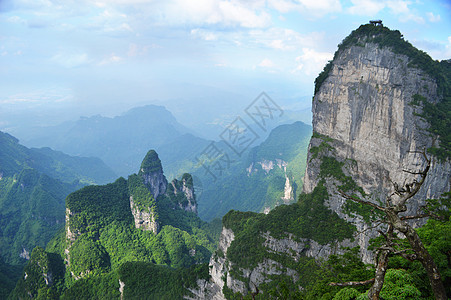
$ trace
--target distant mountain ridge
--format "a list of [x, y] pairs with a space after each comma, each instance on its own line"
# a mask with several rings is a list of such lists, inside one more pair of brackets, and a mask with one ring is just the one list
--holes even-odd
[[111, 118], [98, 115], [90, 117], [81, 117], [77, 122], [66, 123], [49, 128], [43, 128], [35, 133], [35, 137], [28, 140], [26, 144], [32, 146], [47, 146], [62, 151], [71, 155], [82, 156], [92, 156], [99, 157], [119, 175], [126, 176], [138, 168], [142, 158], [149, 149], [158, 149], [162, 146], [172, 143], [185, 134], [192, 133], [189, 129], [178, 123], [172, 114], [162, 106], [149, 105], [133, 108], [121, 115]]
[[[28, 148], [20, 144], [18, 139], [6, 133], [0, 132], [0, 254], [2, 263], [15, 265], [22, 264], [28, 259], [33, 248], [37, 246], [45, 246], [58, 230], [62, 229], [64, 222], [64, 201], [68, 194], [87, 184], [96, 184], [109, 182], [115, 178], [115, 173], [98, 158], [73, 157], [58, 151], [54, 151], [49, 148]], [[9, 281], [0, 281], [0, 291], [9, 291], [12, 287], [7, 285]], [[13, 266], [6, 268], [14, 270], [21, 267]], [[0, 274], [0, 277], [13, 275], [11, 274]]]
[[[292, 124], [281, 125], [272, 130], [268, 137], [259, 145], [254, 147], [243, 153], [242, 158], [230, 157], [234, 161], [229, 168], [225, 168], [222, 175], [216, 179], [206, 174], [204, 168], [200, 167], [192, 174], [202, 180], [203, 190], [202, 196], [199, 200], [199, 215], [204, 219], [209, 220], [222, 217], [231, 209], [246, 211], [267, 212], [278, 205], [293, 202], [297, 196], [297, 192], [301, 190], [306, 161], [308, 144], [311, 137], [312, 127], [299, 121]], [[220, 142], [217, 147], [221, 147]]]
[[105, 183], [114, 180], [115, 176], [114, 172], [102, 161], [98, 158], [94, 157], [76, 157], [65, 154], [59, 151], [55, 151], [49, 148], [28, 148], [20, 144], [18, 139], [6, 133], [0, 131], [0, 173], [4, 176], [11, 176], [26, 168], [32, 168], [64, 182], [71, 183], [77, 180], [84, 184], [101, 183]]

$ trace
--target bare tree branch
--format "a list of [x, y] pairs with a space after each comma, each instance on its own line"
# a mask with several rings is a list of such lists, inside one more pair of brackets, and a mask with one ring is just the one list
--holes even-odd
[[432, 215], [430, 214], [419, 214], [421, 215], [409, 216], [404, 216], [400, 217], [401, 220], [405, 220], [418, 219], [422, 218], [429, 217]]
[[345, 198], [352, 201], [364, 204], [371, 206], [376, 209], [380, 210], [381, 211], [385, 211], [385, 208], [374, 203], [367, 201], [365, 201], [347, 194], [340, 190], [338, 190], [341, 195]]
[[329, 283], [329, 286], [342, 286], [340, 287], [347, 286], [358, 286], [367, 285], [373, 283], [375, 279], [373, 278], [365, 281], [354, 281], [350, 282], [338, 283], [333, 282]]
[[[409, 173], [419, 175], [421, 176], [420, 181], [417, 181], [415, 178], [410, 184], [406, 184], [404, 189], [403, 187], [401, 192], [396, 194], [400, 197], [397, 206], [397, 212], [405, 211], [404, 208], [406, 201], [413, 197], [420, 189], [424, 182], [431, 165], [431, 159], [428, 158], [424, 150], [420, 152], [415, 151], [414, 153], [421, 153], [427, 163], [425, 168], [421, 171], [417, 172], [413, 172], [407, 171]], [[395, 188], [396, 191], [396, 185]]]

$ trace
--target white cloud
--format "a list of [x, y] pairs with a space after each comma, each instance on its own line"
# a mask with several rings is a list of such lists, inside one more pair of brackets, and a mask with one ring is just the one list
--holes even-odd
[[158, 5], [151, 5], [147, 7], [148, 13], [152, 15], [160, 24], [171, 25], [181, 25], [186, 24], [195, 26], [206, 25], [218, 25], [230, 27], [257, 28], [268, 27], [271, 23], [271, 16], [265, 11], [264, 6], [258, 2], [251, 2], [232, 0], [233, 1], [219, 0], [197, 0], [195, 4], [189, 0], [167, 0], [164, 4], [158, 3]]
[[440, 15], [435, 15], [431, 12], [427, 12], [426, 14], [428, 18], [429, 21], [434, 23], [435, 22], [439, 22], [441, 19]]
[[123, 60], [122, 57], [119, 56], [114, 53], [111, 53], [110, 55], [105, 58], [101, 61], [100, 61], [99, 65], [105, 65], [113, 63], [115, 63], [119, 62]]
[[270, 59], [266, 58], [262, 60], [258, 65], [259, 67], [268, 68], [272, 68], [276, 66]]
[[277, 28], [273, 27], [266, 30], [254, 30], [249, 33], [249, 37], [245, 37], [246, 40], [254, 41], [255, 43], [260, 44], [273, 49], [291, 51], [297, 50], [303, 47], [314, 47], [323, 39], [324, 35], [323, 33], [313, 32], [306, 34], [301, 34], [291, 29], [283, 28]]
[[385, 3], [381, 1], [369, 0], [350, 0], [353, 4], [353, 6], [348, 9], [351, 14], [362, 15], [374, 15], [381, 11], [385, 7]]
[[79, 53], [75, 54], [71, 53], [59, 53], [55, 55], [54, 55], [51, 60], [64, 67], [68, 68], [72, 68], [81, 66], [86, 64], [90, 62], [90, 61], [87, 54], [85, 53]]
[[399, 21], [404, 23], [409, 22], [414, 22], [420, 24], [424, 24], [425, 22], [424, 18], [420, 16], [413, 14], [406, 14], [408, 15], [403, 15], [399, 17]]
[[311, 17], [312, 15], [316, 17], [324, 15], [324, 14], [338, 12], [342, 10], [341, 4], [339, 0], [293, 0], [295, 1], [287, 0], [268, 0], [268, 6], [282, 13], [287, 13], [293, 11], [297, 11], [301, 13], [307, 14]]
[[20, 24], [24, 24], [28, 23], [22, 18], [18, 16], [12, 16], [6, 19], [6, 21], [10, 23]]
[[448, 36], [448, 43], [446, 47], [446, 49], [445, 56], [448, 58], [446, 59], [450, 59], [451, 57], [451, 36]]
[[319, 52], [314, 49], [308, 48], [302, 48], [303, 54], [295, 58], [297, 64], [296, 68], [292, 70], [292, 73], [303, 72], [307, 75], [311, 76], [312, 75], [316, 76], [324, 67], [327, 62], [333, 58], [333, 53], [323, 52]]
[[217, 34], [216, 34], [211, 31], [203, 30], [204, 29], [195, 28], [197, 29], [192, 29], [190, 33], [191, 33], [192, 36], [208, 41], [216, 41], [218, 38]]
[[354, 5], [347, 9], [349, 13], [357, 15], [371, 16], [375, 16], [383, 10], [388, 8], [392, 14], [398, 16], [399, 22], [414, 22], [420, 24], [424, 24], [424, 18], [420, 16], [413, 10], [409, 8], [409, 5], [412, 5], [412, 1], [396, 0], [397, 1], [387, 0], [380, 1], [376, 0], [350, 0]]
[[411, 12], [408, 6], [412, 3], [409, 1], [386, 1], [386, 4], [389, 9], [395, 14], [408, 14]]
[[41, 105], [51, 103], [55, 103], [66, 102], [70, 101], [74, 99], [73, 95], [73, 91], [71, 89], [55, 87], [46, 88], [35, 90], [29, 92], [19, 93], [8, 96], [3, 99], [0, 99], [0, 104], [19, 105]]
[[127, 56], [132, 57], [143, 56], [147, 54], [149, 50], [149, 49], [153, 49], [162, 48], [162, 47], [156, 44], [144, 45], [139, 45], [132, 43], [129, 46], [128, 53], [127, 51]]

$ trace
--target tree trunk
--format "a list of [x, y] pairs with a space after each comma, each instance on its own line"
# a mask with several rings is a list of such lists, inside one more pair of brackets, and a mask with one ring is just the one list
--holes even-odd
[[384, 279], [386, 271], [387, 271], [388, 263], [388, 258], [390, 251], [388, 250], [381, 250], [381, 251], [378, 257], [375, 275], [374, 283], [370, 289], [368, 293], [368, 295], [369, 299], [374, 300], [375, 300], [379, 299], [379, 295], [384, 283]]
[[417, 259], [421, 262], [427, 273], [431, 286], [435, 299], [440, 300], [444, 300], [448, 299], [446, 295], [446, 291], [442, 282], [440, 274], [438, 269], [433, 259], [427, 250], [424, 246], [419, 236], [415, 230], [408, 224], [400, 219], [400, 218], [395, 212], [391, 210], [387, 210], [386, 213], [390, 220], [390, 222], [394, 227], [396, 229], [404, 234], [410, 245], [412, 249], [415, 253], [417, 257]]

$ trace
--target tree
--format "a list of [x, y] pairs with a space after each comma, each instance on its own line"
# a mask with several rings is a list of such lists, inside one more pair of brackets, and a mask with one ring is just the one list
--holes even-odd
[[[384, 215], [380, 223], [386, 225], [385, 231], [377, 230], [384, 238], [384, 244], [376, 250], [376, 266], [374, 282], [368, 293], [369, 299], [379, 299], [379, 295], [382, 289], [388, 266], [388, 260], [390, 255], [399, 255], [411, 261], [416, 260], [420, 261], [427, 273], [435, 299], [447, 299], [446, 293], [438, 267], [429, 253], [423, 244], [418, 234], [407, 221], [417, 219], [428, 217], [440, 217], [427, 210], [422, 212], [418, 212], [414, 215], [406, 216], [399, 215], [407, 211], [407, 206], [414, 195], [419, 191], [425, 180], [431, 165], [431, 160], [424, 151], [414, 153], [421, 153], [425, 161], [426, 165], [423, 170], [417, 171], [402, 170], [414, 176], [413, 180], [401, 186], [395, 182], [393, 182], [394, 192], [386, 197], [384, 206], [365, 200], [360, 199], [354, 195], [350, 195], [342, 191], [339, 191], [342, 196], [347, 199], [355, 202], [370, 206], [374, 209], [381, 211]], [[397, 232], [402, 233], [411, 247], [407, 248], [396, 239]], [[368, 282], [350, 282], [339, 285], [348, 286], [362, 284]], [[335, 282], [330, 285], [337, 285]]]

